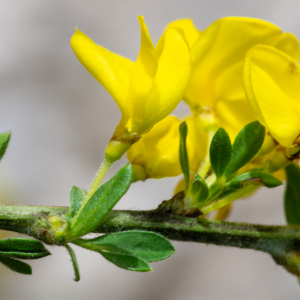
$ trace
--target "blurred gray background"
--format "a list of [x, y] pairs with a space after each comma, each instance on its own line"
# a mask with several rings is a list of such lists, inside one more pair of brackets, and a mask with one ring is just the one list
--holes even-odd
[[[12, 131], [13, 135], [8, 152], [0, 166], [0, 197], [2, 202], [17, 204], [67, 205], [72, 185], [88, 188], [102, 159], [105, 146], [120, 118], [120, 113], [117, 106], [108, 94], [79, 63], [72, 51], [69, 42], [76, 26], [101, 45], [135, 61], [139, 51], [140, 35], [137, 15], [143, 14], [155, 45], [168, 22], [180, 18], [192, 18], [198, 28], [203, 29], [216, 19], [226, 16], [247, 16], [265, 19], [300, 37], [300, 0], [251, 0], [206, 0], [198, 1], [160, 0], [144, 1], [140, 0], [56, 1], [28, 1], [0, 0], [0, 7], [0, 132]], [[66, 251], [57, 247], [48, 247], [53, 255], [31, 263], [33, 270], [33, 276], [18, 275], [0, 265], [0, 299], [83, 299], [87, 300], [100, 299], [162, 299], [166, 300], [193, 299], [217, 300], [222, 299], [240, 300], [257, 299], [288, 300], [299, 299], [300, 289], [296, 279], [274, 263], [268, 255], [248, 250], [174, 242], [176, 253], [170, 258], [162, 262], [153, 264], [154, 272], [140, 274], [122, 270], [107, 262], [97, 254], [76, 248], [82, 277], [79, 283], [73, 282], [73, 271]], [[252, 198], [240, 201], [235, 205], [230, 220], [272, 224], [285, 224], [282, 206], [283, 187], [267, 191], [263, 189]], [[152, 180], [134, 185], [117, 207], [131, 209], [150, 209], [155, 207], [164, 199], [168, 199], [178, 178], [171, 178], [158, 181]], [[175, 111], [180, 115], [189, 111], [183, 102]], [[124, 163], [125, 159], [112, 167], [109, 177]]]

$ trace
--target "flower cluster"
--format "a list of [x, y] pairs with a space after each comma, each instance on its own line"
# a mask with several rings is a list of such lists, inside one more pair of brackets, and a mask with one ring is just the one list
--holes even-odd
[[[107, 90], [120, 108], [122, 117], [106, 149], [105, 158], [109, 165], [127, 152], [128, 159], [133, 165], [134, 181], [150, 178], [159, 178], [179, 175], [183, 173], [179, 147], [181, 137], [178, 128], [183, 121], [187, 123], [188, 130], [186, 141], [188, 172], [192, 173], [190, 186], [181, 182], [176, 191], [185, 189], [185, 198], [187, 203], [197, 206], [192, 198], [192, 182], [197, 176], [199, 186], [212, 187], [210, 199], [222, 200], [225, 196], [215, 198], [215, 191], [228, 180], [213, 167], [211, 143], [218, 129], [223, 128], [231, 141], [241, 139], [237, 134], [248, 124], [257, 120], [266, 128], [264, 142], [250, 160], [235, 170], [235, 174], [244, 174], [248, 171], [262, 169], [267, 173], [271, 174], [281, 169], [297, 157], [300, 147], [300, 89], [299, 44], [297, 38], [290, 33], [282, 33], [281, 29], [271, 23], [258, 19], [239, 17], [228, 17], [217, 20], [202, 31], [196, 28], [190, 18], [172, 22], [166, 28], [155, 47], [153, 45], [144, 19], [140, 15], [141, 43], [138, 57], [135, 63], [96, 44], [88, 37], [77, 29], [71, 40], [72, 47], [77, 57], [84, 66]], [[190, 116], [179, 118], [169, 115], [182, 99], [189, 105], [191, 112]], [[213, 208], [223, 208], [219, 215], [227, 211], [232, 199]], [[227, 135], [219, 132], [220, 138], [227, 139]], [[233, 175], [227, 171], [228, 178]], [[203, 208], [203, 203], [197, 207]]]

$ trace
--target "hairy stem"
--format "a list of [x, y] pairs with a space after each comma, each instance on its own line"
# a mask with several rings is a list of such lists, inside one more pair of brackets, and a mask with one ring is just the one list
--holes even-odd
[[113, 162], [105, 158], [98, 172], [95, 177], [93, 182], [85, 198], [84, 203], [85, 204], [95, 192], [98, 188], [102, 180], [106, 174], [110, 167], [112, 163]]
[[[111, 211], [94, 232], [101, 233], [107, 233], [130, 230], [144, 230], [157, 232], [172, 240], [196, 242], [257, 250], [271, 254], [275, 261], [282, 266], [295, 275], [300, 276], [300, 227], [294, 226], [270, 226], [209, 220], [201, 218], [191, 218], [164, 213], [159, 210], [145, 211], [119, 211]], [[64, 214], [68, 212], [68, 207], [26, 206], [8, 206], [0, 205], [0, 229], [25, 233], [46, 243], [60, 245], [64, 244], [61, 235], [62, 228], [64, 228]]]

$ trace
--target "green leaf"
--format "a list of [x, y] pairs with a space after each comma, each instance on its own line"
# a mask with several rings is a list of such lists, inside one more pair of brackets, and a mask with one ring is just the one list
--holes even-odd
[[226, 183], [226, 188], [228, 188], [239, 189], [249, 185], [258, 185], [265, 186], [269, 188], [278, 187], [276, 186], [282, 185], [282, 181], [269, 174], [258, 171], [251, 171], [242, 174], [238, 176]]
[[245, 165], [254, 157], [261, 147], [263, 143], [265, 135], [265, 128], [257, 121], [250, 123], [243, 128], [238, 134], [233, 144], [232, 149], [232, 158], [225, 171], [224, 174], [225, 177], [228, 177], [235, 172]]
[[221, 177], [230, 161], [232, 156], [232, 148], [230, 139], [227, 133], [223, 128], [219, 128], [218, 130], [213, 137], [210, 147], [210, 159], [211, 165], [217, 177]]
[[179, 155], [181, 168], [185, 178], [186, 188], [189, 186], [190, 178], [189, 164], [188, 157], [187, 149], [186, 144], [186, 140], [188, 132], [188, 128], [186, 122], [184, 122], [180, 124], [179, 128], [180, 136], [180, 140]]
[[123, 232], [119, 232], [105, 235], [92, 239], [78, 239], [72, 242], [80, 246], [97, 252], [105, 250], [111, 253], [127, 255], [134, 256], [139, 258], [147, 262], [153, 262], [163, 260], [167, 258], [174, 253], [175, 250], [172, 244], [164, 237], [160, 235], [153, 232], [141, 231], [127, 231]]
[[36, 259], [51, 255], [51, 253], [46, 249], [42, 243], [36, 240], [23, 238], [6, 238], [8, 239], [4, 239], [0, 240], [0, 254], [1, 256], [5, 256], [24, 259]]
[[1, 160], [6, 151], [11, 135], [11, 133], [9, 132], [1, 134], [0, 135], [0, 160]]
[[143, 272], [147, 272], [152, 270], [150, 266], [146, 262], [139, 258], [130, 255], [126, 255], [113, 253], [103, 251], [99, 251], [103, 257], [104, 257], [108, 260], [116, 265], [121, 268], [133, 271]]
[[0, 256], [0, 262], [4, 264], [6, 266], [13, 271], [23, 274], [30, 275], [32, 274], [32, 270], [31, 268], [28, 264], [18, 260], [12, 258]]
[[83, 236], [91, 232], [99, 225], [102, 220], [111, 210], [120, 199], [124, 195], [128, 189], [131, 183], [132, 175], [132, 168], [131, 164], [127, 164], [118, 171], [114, 177], [107, 182], [101, 186], [97, 190], [83, 207], [82, 206], [73, 219], [70, 230], [70, 238], [73, 239]]
[[81, 205], [87, 193], [87, 191], [81, 189], [75, 186], [74, 185], [70, 193], [70, 209], [71, 217], [73, 218], [76, 214], [80, 208]]
[[202, 177], [197, 174], [195, 174], [194, 181], [191, 188], [190, 192], [192, 197], [195, 201], [197, 203], [197, 207], [200, 206], [204, 205], [206, 201], [204, 201], [208, 198], [209, 194], [209, 190], [207, 185], [205, 181]]
[[300, 225], [300, 172], [299, 168], [295, 165], [294, 164], [290, 164], [285, 168], [287, 177], [287, 181], [284, 200], [285, 199], [284, 203], [286, 220], [289, 225]]

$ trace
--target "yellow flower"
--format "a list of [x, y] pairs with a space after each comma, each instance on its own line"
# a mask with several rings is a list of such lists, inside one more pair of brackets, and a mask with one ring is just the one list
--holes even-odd
[[300, 68], [298, 65], [298, 56], [294, 59], [288, 55], [272, 47], [259, 45], [251, 49], [246, 56], [244, 70], [244, 78], [245, 92], [250, 105], [256, 117], [269, 131], [272, 136], [284, 147], [292, 147], [300, 134]]
[[77, 29], [71, 40], [71, 45], [78, 59], [91, 74], [101, 83], [114, 99], [121, 110], [122, 116], [121, 120], [115, 131], [112, 140], [127, 143], [130, 145], [139, 139], [140, 135], [145, 133], [150, 130], [152, 126], [163, 119], [172, 112], [182, 98], [188, 83], [191, 72], [191, 60], [189, 47], [182, 29], [178, 28], [171, 28], [165, 31], [165, 32], [154, 49], [147, 27], [142, 16], [138, 16], [141, 32], [141, 44], [139, 54], [135, 63], [123, 57], [113, 53], [95, 43], [83, 33]]
[[262, 20], [240, 17], [228, 17], [217, 20], [202, 32], [198, 31], [192, 24], [190, 20], [181, 20], [171, 23], [168, 28], [176, 26], [182, 28], [188, 40], [191, 50], [192, 64], [193, 68], [191, 78], [184, 97], [185, 101], [189, 104], [193, 112], [197, 114], [206, 111], [213, 113], [219, 125], [227, 130], [232, 140], [241, 129], [248, 123], [256, 119], [255, 118], [245, 99], [242, 77], [243, 60], [246, 53], [249, 49], [258, 44], [264, 44], [271, 45], [285, 52], [295, 59], [299, 59], [299, 45], [296, 37], [289, 33], [282, 33], [281, 29], [270, 23]]
[[[128, 150], [127, 154], [128, 160], [132, 162], [136, 180], [143, 180], [147, 178], [158, 178], [176, 176], [182, 173], [179, 158], [179, 142], [180, 138], [179, 131], [179, 126], [181, 122], [174, 116], [169, 116], [157, 124], [146, 134]], [[204, 158], [207, 146], [207, 136], [197, 116], [192, 116], [185, 119], [188, 127], [187, 146], [190, 169], [193, 172], [197, 171], [200, 161]]]

